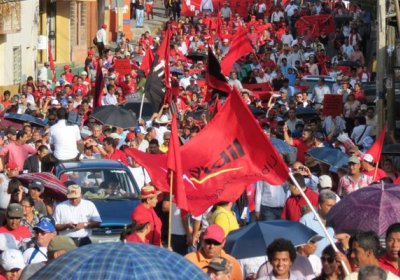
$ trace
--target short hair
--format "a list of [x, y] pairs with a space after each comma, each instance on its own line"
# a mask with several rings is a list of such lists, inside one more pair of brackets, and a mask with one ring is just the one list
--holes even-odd
[[57, 118], [61, 120], [62, 119], [66, 119], [67, 117], [67, 110], [65, 108], [61, 108], [57, 110]]
[[365, 265], [360, 268], [358, 272], [358, 280], [374, 280], [372, 279], [386, 280], [387, 278], [387, 273], [381, 267], [373, 265]]
[[366, 251], [371, 250], [376, 258], [380, 257], [379, 256], [380, 250], [380, 245], [379, 238], [374, 231], [368, 231], [366, 232], [359, 232], [353, 235], [350, 240], [350, 247], [351, 249], [353, 242], [357, 242], [362, 249]]
[[47, 146], [45, 145], [40, 145], [37, 150], [39, 151], [37, 152], [43, 152], [45, 150], [49, 150]]
[[116, 87], [113, 85], [109, 85], [111, 84], [107, 85], [107, 92]]
[[391, 225], [390, 225], [387, 230], [386, 233], [386, 239], [388, 239], [388, 238], [392, 233], [396, 233], [399, 232], [400, 234], [400, 223], [395, 223]]
[[359, 117], [358, 119], [357, 117], [358, 124], [361, 125], [365, 125], [366, 124], [366, 120], [365, 117]]
[[116, 141], [113, 141], [115, 140], [111, 137], [107, 137], [105, 138], [104, 138], [103, 142], [106, 144], [111, 145], [115, 148], [117, 145]]
[[[306, 187], [305, 180], [303, 175], [299, 173], [294, 173], [293, 176], [294, 178], [297, 182], [301, 188], [305, 188]], [[295, 185], [294, 180], [293, 182], [292, 178], [289, 178], [289, 183]]]
[[149, 145], [151, 145], [151, 144], [159, 146], [159, 143], [157, 139], [152, 139], [151, 141], [150, 139]]
[[269, 261], [272, 261], [276, 252], [288, 252], [290, 257], [291, 262], [293, 263], [296, 258], [296, 250], [292, 242], [288, 240], [281, 238], [277, 239], [275, 239], [267, 248], [267, 256]]
[[330, 200], [335, 200], [336, 202], [336, 197], [335, 193], [330, 190], [324, 190], [320, 192], [318, 197], [318, 201], [320, 204], [326, 201], [327, 200], [332, 199]]
[[17, 132], [16, 140], [17, 138], [17, 140], [22, 138], [23, 137], [27, 134], [25, 131], [21, 130]]

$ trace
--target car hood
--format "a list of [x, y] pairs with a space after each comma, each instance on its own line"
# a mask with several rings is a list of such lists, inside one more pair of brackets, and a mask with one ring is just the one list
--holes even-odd
[[135, 199], [122, 199], [120, 200], [91, 200], [95, 205], [99, 213], [102, 220], [101, 227], [119, 227], [119, 226], [123, 227], [126, 225], [131, 224], [131, 214], [133, 210], [137, 207], [141, 200]]

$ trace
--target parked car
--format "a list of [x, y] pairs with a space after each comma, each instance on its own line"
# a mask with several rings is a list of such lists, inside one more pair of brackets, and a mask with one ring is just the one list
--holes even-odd
[[307, 91], [308, 93], [308, 97], [311, 98], [311, 95], [315, 86], [320, 78], [324, 78], [325, 79], [325, 83], [330, 89], [332, 91], [333, 84], [335, 83], [335, 79], [330, 76], [324, 75], [307, 75], [303, 77], [302, 80], [301, 84], [308, 87]]
[[73, 162], [61, 163], [56, 166], [55, 172], [57, 177], [63, 182], [75, 183], [81, 186], [82, 190], [83, 198], [90, 200], [96, 205], [102, 220], [101, 228], [93, 229], [92, 242], [107, 242], [118, 241], [121, 233], [131, 222], [130, 215], [132, 211], [140, 202], [138, 198], [139, 194], [139, 189], [128, 167], [117, 161], [111, 160], [81, 160], [83, 161]]

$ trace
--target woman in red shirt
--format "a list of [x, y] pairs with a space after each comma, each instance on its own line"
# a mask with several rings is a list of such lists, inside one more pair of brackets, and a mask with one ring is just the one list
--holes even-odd
[[132, 216], [133, 221], [132, 222], [131, 228], [131, 232], [126, 238], [126, 242], [140, 243], [149, 244], [149, 240], [145, 237], [151, 232], [151, 228], [152, 216], [148, 213], [140, 213], [140, 215], [134, 213]]

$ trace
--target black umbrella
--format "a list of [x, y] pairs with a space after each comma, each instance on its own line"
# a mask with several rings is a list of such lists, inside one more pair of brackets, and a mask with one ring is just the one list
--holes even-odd
[[37, 126], [45, 127], [46, 125], [45, 121], [42, 120], [34, 117], [32, 115], [26, 114], [7, 113], [4, 116], [5, 119], [14, 120], [12, 121], [24, 123], [25, 122], [31, 123], [32, 125]]
[[382, 150], [382, 154], [391, 155], [399, 155], [400, 157], [400, 144], [391, 144], [383, 146]]
[[126, 129], [127, 128], [136, 127], [138, 124], [136, 116], [134, 112], [124, 109], [121, 107], [113, 105], [109, 105], [105, 106], [102, 106], [95, 109], [90, 116], [97, 120], [103, 124]]
[[312, 118], [318, 116], [317, 112], [312, 108], [297, 108], [296, 111], [296, 116], [300, 118]]
[[204, 60], [207, 56], [207, 54], [202, 52], [192, 52], [185, 56], [185, 57], [193, 61], [199, 61]]
[[[144, 102], [143, 105], [142, 114], [142, 118], [145, 119], [150, 119], [154, 112], [152, 105], [148, 102]], [[127, 102], [123, 107], [124, 109], [129, 110], [133, 112], [138, 116], [140, 112], [140, 108], [141, 104], [140, 102]]]

